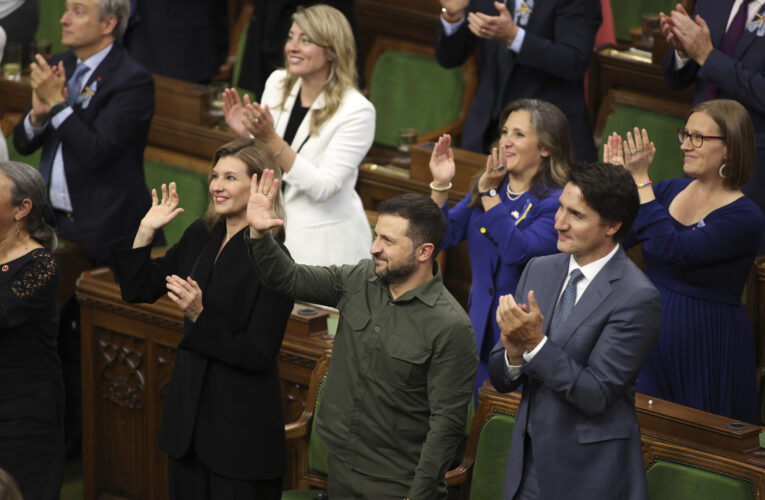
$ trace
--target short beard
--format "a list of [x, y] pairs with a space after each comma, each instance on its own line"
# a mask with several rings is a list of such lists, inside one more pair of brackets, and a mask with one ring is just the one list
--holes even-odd
[[410, 277], [414, 270], [416, 265], [416, 260], [414, 254], [412, 254], [410, 260], [395, 268], [392, 268], [389, 264], [386, 268], [379, 272], [375, 272], [376, 276], [386, 285], [388, 286], [406, 281]]

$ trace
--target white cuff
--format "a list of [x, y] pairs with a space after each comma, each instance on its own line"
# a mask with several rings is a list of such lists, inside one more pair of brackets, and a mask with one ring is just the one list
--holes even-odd
[[57, 130], [61, 125], [69, 116], [73, 114], [73, 110], [71, 106], [67, 106], [50, 119], [52, 126]]
[[446, 36], [450, 36], [454, 34], [460, 27], [465, 21], [465, 15], [458, 21], [454, 23], [450, 23], [445, 20], [443, 16], [439, 16], [440, 20]]
[[525, 37], [525, 30], [519, 26], [516, 36], [511, 44], [508, 45], [509, 50], [515, 53], [519, 53], [522, 47]]
[[27, 140], [31, 140], [38, 135], [42, 133], [48, 124], [47, 119], [41, 127], [36, 127], [31, 124], [30, 112], [28, 113], [25, 118], [23, 122], [24, 129]]
[[684, 58], [680, 56], [679, 55], [676, 49], [674, 52], [674, 66], [676, 70], [682, 69], [688, 62], [691, 58]]

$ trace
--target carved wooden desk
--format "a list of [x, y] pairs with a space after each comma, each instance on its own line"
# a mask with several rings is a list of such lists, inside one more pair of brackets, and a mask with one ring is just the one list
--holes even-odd
[[[81, 305], [83, 417], [83, 490], [85, 499], [169, 499], [166, 456], [156, 447], [163, 401], [176, 356], [176, 347], [182, 336], [183, 318], [176, 306], [165, 297], [152, 304], [128, 304], [121, 300], [120, 291], [109, 269], [101, 268], [82, 273], [77, 285], [77, 297]], [[303, 409], [311, 371], [317, 360], [332, 348], [332, 339], [326, 332], [327, 313], [322, 311], [307, 316], [296, 313], [306, 305], [297, 304], [290, 319], [279, 356], [286, 421], [290, 422], [299, 416]], [[293, 487], [296, 457], [293, 450], [288, 450], [289, 468], [284, 487]]]

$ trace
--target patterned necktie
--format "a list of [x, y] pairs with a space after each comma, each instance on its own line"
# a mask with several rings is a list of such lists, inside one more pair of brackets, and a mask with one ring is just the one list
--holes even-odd
[[87, 65], [80, 63], [66, 85], [67, 86], [68, 96], [66, 101], [69, 106], [74, 107], [77, 101], [80, 91], [83, 75], [90, 69]]
[[572, 271], [567, 285], [554, 311], [548, 336], [551, 340], [555, 340], [556, 336], [560, 333], [561, 328], [570, 314], [576, 302], [577, 288], [577, 282], [584, 277], [582, 272], [577, 268]]
[[[719, 49], [727, 55], [732, 56], [741, 37], [743, 35], [748, 17], [748, 5], [751, 0], [743, 0], [737, 12], [725, 34]], [[704, 101], [711, 100], [716, 97], [716, 86], [710, 82], [705, 90]]]

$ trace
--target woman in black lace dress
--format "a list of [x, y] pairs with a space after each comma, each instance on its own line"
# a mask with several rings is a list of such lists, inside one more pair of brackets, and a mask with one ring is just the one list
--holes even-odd
[[56, 347], [58, 321], [57, 300], [59, 276], [52, 252], [56, 245], [55, 231], [45, 222], [53, 219], [47, 202], [46, 185], [37, 170], [23, 163], [0, 161], [0, 467], [8, 471], [16, 480], [25, 500], [47, 500], [58, 499], [62, 481], [65, 456], [63, 423], [64, 395], [61, 367]]

